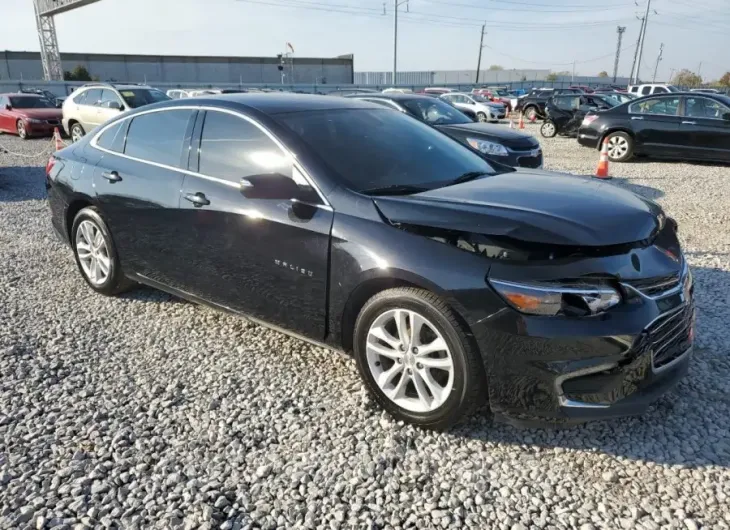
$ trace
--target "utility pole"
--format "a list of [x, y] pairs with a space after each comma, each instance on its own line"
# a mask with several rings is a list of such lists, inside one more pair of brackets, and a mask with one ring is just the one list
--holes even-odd
[[639, 34], [636, 45], [634, 57], [630, 74], [629, 79], [630, 84], [635, 84], [635, 71], [636, 65], [639, 49], [640, 44], [644, 26], [645, 18], [640, 18], [641, 22]]
[[405, 3], [408, 12], [408, 0], [394, 0], [394, 44], [393, 67], [393, 86], [397, 86], [396, 76], [397, 78], [397, 46], [398, 24], [398, 7]]
[[613, 81], [615, 84], [616, 80], [619, 61], [621, 49], [622, 36], [627, 27], [617, 26], [617, 46], [613, 72]]
[[647, 5], [643, 27], [643, 30], [641, 38], [641, 42], [638, 55], [636, 71], [636, 78], [635, 82], [638, 81], [639, 76], [641, 69], [641, 65], [643, 50], [645, 44], [646, 30], [648, 25], [648, 21], [650, 9], [651, 0], [647, 0]]
[[573, 62], [572, 74], [571, 79], [571, 83], [574, 83], [575, 73], [575, 59]]
[[676, 69], [675, 68], [671, 68], [670, 71], [669, 80], [668, 78], [668, 83], [672, 84], [673, 73]]
[[697, 76], [700, 77], [701, 77], [701, 70], [702, 62], [701, 60], [698, 67]]
[[484, 47], [483, 42], [485, 33], [485, 24], [483, 24], [481, 29], [480, 40], [480, 46], [478, 56], [478, 61], [476, 73], [476, 79], [475, 84], [479, 83], [480, 70], [482, 54], [482, 51]]
[[655, 66], [652, 82], [653, 84], [656, 80], [657, 72], [659, 63], [662, 59], [663, 49], [664, 45], [665, 44], [661, 43], [659, 53], [656, 61]]

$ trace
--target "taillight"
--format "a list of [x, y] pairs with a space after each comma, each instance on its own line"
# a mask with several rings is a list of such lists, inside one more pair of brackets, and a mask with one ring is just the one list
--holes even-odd
[[55, 165], [57, 160], [55, 156], [51, 156], [48, 161], [46, 167], [45, 171], [47, 176], [50, 177], [51, 173], [52, 170]]
[[587, 126], [589, 125], [599, 117], [600, 116], [594, 115], [588, 115], [586, 116], [585, 116], [582, 122], [582, 126]]

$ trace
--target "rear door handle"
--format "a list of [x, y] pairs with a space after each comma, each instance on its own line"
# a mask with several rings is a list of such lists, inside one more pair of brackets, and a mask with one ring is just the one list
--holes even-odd
[[116, 171], [112, 171], [110, 172], [104, 172], [100, 175], [105, 179], [107, 180], [111, 183], [115, 183], [118, 182], [122, 180], [122, 177]]
[[691, 125], [696, 125], [696, 122], [694, 121], [683, 121], [680, 123], [684, 124]]
[[210, 202], [203, 193], [199, 192], [191, 193], [184, 195], [184, 199], [192, 203], [195, 207], [199, 207], [210, 204]]
[[640, 116], [632, 116], [631, 119], [634, 120], [644, 120], [644, 118]]

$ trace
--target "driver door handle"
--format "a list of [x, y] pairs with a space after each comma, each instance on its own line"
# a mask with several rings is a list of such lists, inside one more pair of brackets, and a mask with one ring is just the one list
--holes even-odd
[[184, 195], [184, 199], [192, 203], [196, 207], [206, 206], [210, 204], [210, 202], [203, 193], [199, 192], [191, 193]]
[[115, 183], [121, 181], [122, 177], [116, 171], [112, 171], [110, 172], [104, 172], [101, 174], [102, 178], [106, 179], [107, 180], [111, 183]]
[[683, 121], [680, 123], [684, 124], [689, 125], [696, 125], [696, 122], [694, 121]]
[[634, 120], [644, 120], [644, 118], [640, 116], [632, 116], [631, 119]]

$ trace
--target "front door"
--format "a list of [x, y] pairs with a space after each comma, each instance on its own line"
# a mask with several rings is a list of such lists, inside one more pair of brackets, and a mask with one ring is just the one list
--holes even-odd
[[5, 96], [0, 96], [0, 131], [14, 131], [14, 126], [13, 129], [10, 128], [14, 120], [10, 112], [6, 109], [6, 105], [9, 105], [9, 99]]
[[84, 94], [86, 94], [85, 98], [81, 99], [78, 109], [78, 114], [79, 120], [86, 133], [88, 133], [94, 129], [98, 124], [97, 115], [99, 101], [100, 102], [102, 94], [102, 89], [90, 89]]
[[730, 161], [730, 108], [713, 99], [700, 96], [687, 96], [685, 100], [684, 110], [680, 128], [683, 143], [688, 146], [688, 155], [697, 159]]
[[685, 146], [681, 139], [680, 128], [681, 117], [679, 113], [680, 97], [671, 95], [639, 99], [629, 106], [629, 113], [635, 137], [635, 151], [641, 154], [669, 157], [684, 156]]
[[[290, 156], [254, 122], [235, 113], [207, 110], [203, 123], [197, 123], [192, 146], [200, 145], [191, 157], [190, 168], [194, 172], [185, 177], [181, 195], [181, 239], [176, 242], [185, 251], [179, 281], [186, 284], [188, 292], [216, 304], [290, 330], [316, 340], [324, 339], [325, 331], [329, 249], [333, 212], [310, 186]], [[291, 177], [309, 196], [306, 204], [288, 199], [250, 199], [243, 196], [241, 180], [251, 176], [281, 174]]]
[[103, 89], [101, 99], [97, 105], [96, 124], [98, 126], [115, 117], [124, 109], [123, 103], [114, 91], [109, 89]]
[[[178, 260], [178, 243], [180, 226], [177, 222], [180, 192], [185, 176], [180, 170], [187, 161], [187, 151], [196, 111], [175, 108], [139, 115], [127, 120], [123, 120], [105, 129], [96, 141], [96, 145], [104, 151], [104, 156], [95, 168], [93, 180], [99, 204], [112, 234], [122, 266], [127, 273], [136, 273], [155, 281], [176, 287], [173, 282], [179, 268], [185, 265]], [[126, 144], [123, 138], [126, 130]]]

